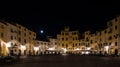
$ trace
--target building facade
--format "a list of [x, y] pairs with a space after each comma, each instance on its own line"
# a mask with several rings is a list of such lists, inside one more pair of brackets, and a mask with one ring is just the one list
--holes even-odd
[[[37, 50], [38, 54], [44, 54], [47, 49], [49, 49], [50, 43], [51, 42], [44, 41], [36, 40], [36, 47], [40, 49]], [[34, 48], [34, 50], [35, 50], [35, 49]], [[36, 54], [36, 51], [35, 52]]]
[[119, 31], [120, 27], [120, 17], [116, 17], [118, 18], [115, 18], [111, 20], [107, 23], [106, 29], [99, 31], [95, 32], [97, 33], [91, 34], [90, 38], [91, 44], [92, 49], [97, 50], [99, 54], [100, 51], [102, 54], [111, 54], [109, 55], [114, 54], [119, 54], [120, 50], [120, 29]]
[[98, 31], [97, 31], [94, 33], [92, 33], [89, 31], [84, 32], [84, 34], [79, 34], [79, 31], [70, 31], [69, 27], [65, 27], [64, 30], [62, 30], [60, 34], [57, 34], [57, 39], [53, 38], [49, 38], [49, 42], [45, 41], [36, 40], [36, 33], [23, 26], [19, 24], [10, 23], [5, 21], [1, 21], [0, 19], [0, 54], [1, 56], [14, 55], [40, 55], [38, 54], [43, 53], [47, 50], [51, 50], [64, 51], [65, 53], [71, 51], [85, 50], [89, 50], [94, 51], [98, 53], [111, 55], [113, 54], [120, 55], [120, 16], [117, 17], [109, 21], [108, 22], [106, 28], [102, 30]]
[[4, 21], [0, 21], [0, 55], [2, 56], [6, 56], [8, 52], [6, 47], [6, 43], [5, 43], [7, 40], [6, 35], [7, 37], [7, 29], [6, 31], [7, 27], [6, 29], [6, 23], [1, 23]]
[[79, 45], [79, 40], [78, 39], [79, 35], [79, 31], [71, 31], [70, 32], [69, 27], [65, 27], [65, 28], [63, 31], [62, 30], [60, 34], [57, 34], [58, 43], [60, 51], [63, 47], [63, 49], [67, 49], [69, 51], [74, 51]]
[[[30, 54], [28, 53], [33, 52], [33, 47], [35, 43], [36, 35], [36, 33], [32, 31], [31, 31], [25, 27], [19, 24], [10, 23], [5, 21], [1, 21], [0, 24], [0, 34], [1, 34], [0, 38], [1, 42], [0, 40], [1, 44], [1, 55], [15, 55], [13, 54], [17, 55], [21, 55]], [[3, 41], [6, 49], [4, 50], [3, 51], [4, 47], [3, 49], [4, 46], [2, 44]]]

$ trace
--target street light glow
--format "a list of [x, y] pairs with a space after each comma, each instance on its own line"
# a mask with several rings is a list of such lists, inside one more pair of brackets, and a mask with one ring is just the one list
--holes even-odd
[[41, 30], [40, 32], [42, 35], [43, 31], [43, 30]]
[[34, 47], [34, 50], [37, 51], [39, 50], [39, 47]]

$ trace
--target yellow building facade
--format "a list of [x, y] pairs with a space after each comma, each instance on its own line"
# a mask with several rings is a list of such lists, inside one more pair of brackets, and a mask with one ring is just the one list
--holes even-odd
[[108, 54], [120, 54], [120, 16], [117, 17], [109, 21], [108, 22], [106, 28], [102, 30], [98, 31], [97, 31], [94, 33], [92, 33], [89, 31], [84, 32], [84, 34], [79, 34], [79, 31], [70, 31], [69, 27], [65, 27], [64, 30], [61, 31], [60, 34], [57, 34], [57, 39], [50, 38], [49, 42], [36, 40], [36, 33], [23, 26], [19, 24], [10, 23], [2, 20], [0, 20], [0, 54], [1, 56], [5, 56], [13, 54], [22, 55], [26, 55], [33, 54], [31, 55], [38, 54], [41, 52], [43, 52], [56, 45], [57, 46], [56, 49], [59, 50], [71, 51], [82, 50], [88, 50], [88, 49], [93, 51], [97, 51], [97, 53]]
[[[36, 33], [23, 26], [19, 24], [15, 24], [10, 22], [10, 23], [6, 21], [1, 21], [0, 24], [0, 40], [6, 44], [4, 44], [5, 46], [7, 51], [5, 52], [4, 50], [4, 53], [6, 53], [6, 55], [13, 55], [13, 54], [17, 55], [21, 54], [19, 55], [25, 55], [33, 52], [33, 46], [35, 45]], [[2, 45], [1, 46], [1, 50], [2, 48], [3, 49]], [[0, 51], [2, 52], [3, 50]]]
[[68, 50], [69, 51], [74, 51], [79, 45], [79, 39], [78, 41], [79, 32], [77, 31], [71, 31], [70, 32], [69, 27], [65, 27], [65, 29], [63, 31], [62, 30], [60, 34], [57, 34], [57, 36], [59, 48], [60, 49], [64, 48]]
[[6, 39], [7, 32], [6, 28], [7, 30], [6, 25], [6, 23], [1, 23], [5, 21], [0, 20], [0, 55], [2, 56], [6, 56], [8, 53], [6, 46], [6, 43], [4, 42], [7, 42], [7, 37]]
[[115, 54], [115, 53], [119, 54], [120, 50], [119, 52], [120, 48], [120, 29], [119, 31], [120, 27], [120, 17], [117, 17], [111, 20], [107, 23], [106, 29], [99, 31], [95, 32], [97, 33], [91, 34], [90, 38], [91, 44], [91, 46], [92, 48], [97, 50], [99, 53], [101, 51], [104, 55], [105, 53], [108, 54]]

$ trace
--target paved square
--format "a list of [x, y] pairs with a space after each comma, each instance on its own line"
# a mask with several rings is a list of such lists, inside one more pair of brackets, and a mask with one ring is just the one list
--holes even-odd
[[106, 57], [92, 56], [39, 56], [35, 57], [28, 57], [20, 60], [20, 61], [12, 63], [1, 64], [0, 67], [119, 67], [120, 65], [120, 57]]

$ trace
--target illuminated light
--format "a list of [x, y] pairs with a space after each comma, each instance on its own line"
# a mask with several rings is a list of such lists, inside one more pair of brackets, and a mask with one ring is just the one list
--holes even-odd
[[55, 50], [55, 48], [53, 46], [52, 48], [48, 48], [47, 50]]
[[39, 47], [34, 47], [34, 50], [37, 51], [39, 50]]
[[8, 43], [7, 42], [6, 47], [11, 47], [11, 45], [12, 44]]
[[110, 46], [106, 46], [104, 47], [107, 52], [109, 48], [109, 47]]
[[91, 47], [87, 47], [86, 50], [91, 50]]
[[26, 50], [26, 46], [21, 45], [21, 49]]
[[48, 53], [51, 54], [51, 52]]
[[55, 52], [52, 53], [55, 54]]
[[1, 55], [6, 56], [9, 54], [9, 49], [7, 48], [11, 46], [9, 45], [7, 45], [7, 43], [0, 39], [0, 45], [1, 51]]
[[91, 52], [86, 51], [88, 52], [85, 52], [85, 54], [89, 54]]
[[78, 47], [76, 50], [80, 50]]
[[66, 48], [62, 48], [65, 54], [67, 51], [67, 49]]
[[83, 55], [85, 52], [82, 52]]

